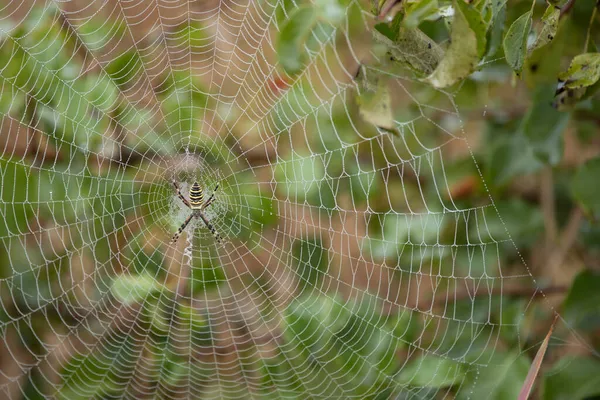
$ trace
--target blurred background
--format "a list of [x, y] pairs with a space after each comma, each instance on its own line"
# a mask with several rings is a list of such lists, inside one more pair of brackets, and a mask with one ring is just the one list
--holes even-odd
[[[383, 1], [327, 0], [240, 0], [2, 1], [0, 8], [0, 382], [3, 399], [200, 398], [516, 399], [554, 320], [558, 318], [530, 399], [588, 399], [600, 397], [600, 102], [596, 93], [600, 85], [600, 25], [596, 1], [440, 0]], [[219, 243], [200, 219], [194, 218], [176, 243], [170, 240], [192, 211], [179, 199], [174, 182], [186, 199], [194, 181], [216, 200], [203, 213], [223, 239]]]

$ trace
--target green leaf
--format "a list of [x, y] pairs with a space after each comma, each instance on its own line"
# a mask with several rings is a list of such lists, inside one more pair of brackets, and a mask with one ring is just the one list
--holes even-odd
[[148, 299], [151, 294], [157, 292], [163, 288], [163, 285], [158, 282], [151, 275], [146, 273], [147, 274], [135, 275], [131, 275], [123, 274], [116, 277], [113, 281], [111, 287], [111, 294], [119, 301], [125, 304], [133, 304]]
[[324, 45], [332, 36], [335, 32], [336, 27], [330, 23], [319, 18], [318, 15], [317, 22], [310, 33], [303, 45], [303, 48], [306, 54], [318, 54]]
[[206, 51], [207, 47], [212, 45], [214, 39], [203, 25], [196, 20], [192, 20], [188, 18], [185, 22], [181, 24], [173, 34], [173, 38], [175, 42], [180, 48], [184, 48], [194, 53]]
[[52, 170], [42, 170], [38, 176], [39, 184], [38, 200], [40, 204], [40, 211], [42, 216], [46, 218], [51, 218], [59, 224], [67, 225], [75, 222], [78, 217], [83, 218], [87, 213], [91, 212], [91, 203], [88, 199], [90, 195], [90, 177], [86, 170], [87, 166], [73, 162], [70, 166], [58, 165]]
[[[385, 258], [397, 257], [399, 253], [399, 249], [405, 249], [413, 245], [418, 246], [422, 244], [434, 244], [438, 242], [440, 234], [446, 227], [451, 220], [437, 214], [399, 214], [387, 213], [381, 217], [381, 221], [383, 234], [382, 238], [375, 238], [366, 237], [365, 244], [369, 246], [369, 250], [373, 256]], [[420, 255], [422, 260], [433, 255], [433, 251], [429, 253]]]
[[275, 177], [278, 183], [278, 190], [280, 190], [285, 198], [290, 198], [296, 201], [307, 199], [319, 194], [319, 183], [325, 178], [325, 170], [323, 160], [317, 155], [313, 156], [292, 156], [291, 159], [282, 161], [275, 166]]
[[575, 279], [564, 302], [562, 315], [569, 324], [573, 325], [576, 329], [590, 331], [597, 330], [600, 326], [600, 290], [597, 289], [600, 287], [600, 273], [589, 270], [583, 270]]
[[506, 34], [503, 44], [505, 55], [507, 62], [516, 73], [520, 73], [523, 67], [527, 51], [527, 40], [532, 24], [532, 12], [530, 11], [521, 16], [513, 22]]
[[590, 398], [594, 398], [600, 395], [600, 361], [590, 358], [579, 356], [568, 355], [563, 357], [544, 375], [543, 382], [543, 400], [581, 400]]
[[600, 78], [600, 53], [587, 53], [576, 56], [571, 62], [570, 66], [566, 72], [559, 74], [559, 79], [564, 82], [565, 88], [574, 89], [588, 87], [595, 84]]
[[[379, 313], [381, 305], [375, 297], [362, 293], [362, 301], [355, 300], [343, 301], [339, 298], [326, 296], [301, 296], [292, 301], [285, 311], [286, 329], [284, 335], [297, 349], [298, 353], [288, 355], [293, 359], [299, 358], [302, 365], [313, 365], [320, 374], [329, 374], [340, 388], [346, 391], [346, 397], [370, 398], [367, 393], [372, 394], [375, 387], [387, 387], [393, 384], [391, 377], [400, 367], [400, 363], [395, 354], [398, 348], [403, 347], [403, 342], [394, 338], [394, 323], [400, 323], [400, 320], [389, 321]], [[398, 327], [401, 337], [406, 338], [407, 324]], [[317, 382], [303, 381], [306, 386], [313, 387]], [[339, 371], [343, 371], [343, 379], [337, 379]]]
[[292, 75], [297, 73], [303, 69], [305, 64], [307, 55], [304, 50], [304, 46], [313, 28], [317, 21], [317, 13], [314, 7], [310, 6], [301, 6], [294, 11], [287, 22], [284, 25], [280, 33], [277, 48], [277, 52], [279, 60], [283, 68], [288, 74]]
[[573, 109], [576, 105], [585, 99], [589, 97], [590, 94], [594, 94], [597, 90], [596, 85], [589, 88], [583, 88], [569, 89], [564, 87], [564, 85], [559, 84], [559, 88], [556, 92], [555, 98], [552, 104], [557, 110], [562, 111], [569, 111]]
[[478, 367], [476, 372], [469, 373], [463, 386], [457, 395], [456, 400], [476, 399], [497, 400], [512, 400], [517, 399], [522, 385], [525, 380], [529, 370], [530, 362], [525, 355], [520, 355], [514, 352], [505, 353], [497, 349], [486, 366]]
[[589, 219], [585, 219], [582, 224], [580, 231], [581, 239], [581, 244], [596, 254], [600, 254], [600, 223], [595, 223]]
[[577, 56], [574, 58], [568, 71], [559, 75], [559, 82], [556, 94], [555, 106], [560, 110], [567, 109], [595, 95], [600, 89], [600, 53], [588, 53]]
[[134, 81], [143, 75], [143, 66], [141, 58], [136, 50], [129, 50], [114, 58], [105, 68], [105, 70], [113, 81], [119, 86], [123, 86], [132, 85]]
[[172, 297], [155, 296], [148, 299], [143, 303], [142, 310], [143, 321], [149, 321], [152, 334], [156, 337], [163, 339], [168, 337], [171, 331], [171, 321], [175, 305]]
[[553, 85], [544, 85], [538, 87], [533, 93], [532, 105], [525, 116], [522, 127], [523, 132], [528, 141], [528, 146], [539, 161], [545, 164], [556, 165], [562, 160], [563, 149], [563, 134], [570, 118], [570, 114], [558, 111], [552, 104], [554, 96], [554, 89]]
[[466, 78], [474, 71], [485, 51], [487, 27], [480, 14], [476, 9], [465, 2], [461, 0], [454, 0], [454, 16], [452, 24], [451, 42], [449, 47], [440, 63], [432, 74], [425, 79], [437, 88], [444, 88]]
[[[148, 109], [129, 107], [118, 115], [118, 119], [120, 123], [126, 130], [128, 134], [126, 138], [126, 143], [129, 148], [134, 149], [136, 153], [145, 154], [149, 152], [154, 152], [158, 154], [171, 155], [176, 151], [172, 137], [163, 133], [158, 132], [152, 127], [156, 124], [152, 121], [155, 113]], [[181, 120], [185, 123], [193, 123], [193, 117], [183, 118], [182, 119], [178, 109], [175, 114], [166, 114], [166, 120], [171, 121], [175, 116], [175, 121], [179, 122]], [[189, 100], [186, 102], [178, 103], [178, 107], [183, 104], [189, 104]], [[179, 107], [183, 110], [189, 110], [189, 107]], [[169, 102], [163, 102], [163, 107]]]
[[442, 49], [438, 44], [419, 29], [410, 29], [400, 26], [395, 36], [394, 40], [376, 30], [373, 30], [373, 38], [375, 43], [385, 46], [392, 65], [398, 64], [415, 72], [420, 76], [426, 76], [432, 73], [439, 64], [443, 57], [444, 53]]
[[342, 22], [345, 16], [346, 11], [342, 5], [336, 0], [316, 0], [315, 4], [317, 8], [317, 15], [320, 20], [328, 24], [332, 25], [336, 25]]
[[[164, 254], [160, 249], [147, 246], [145, 249], [141, 244], [141, 239], [129, 244], [129, 248], [132, 250], [128, 261], [132, 264], [133, 270], [138, 274], [150, 274], [154, 276], [163, 271]], [[147, 252], [151, 250], [151, 253]]]
[[530, 148], [524, 135], [515, 135], [512, 137], [503, 137], [495, 141], [489, 149], [488, 160], [486, 168], [486, 178], [496, 186], [501, 186], [506, 184], [512, 180], [516, 175], [532, 173], [540, 169], [544, 166], [535, 156]]
[[397, 380], [401, 385], [408, 385], [422, 387], [444, 388], [458, 384], [464, 379], [465, 374], [465, 370], [462, 364], [452, 360], [428, 354], [426, 354], [414, 360], [402, 368]]
[[488, 3], [488, 7], [490, 7], [491, 13], [491, 20], [492, 20], [499, 16], [506, 7], [508, 0], [501, 0], [499, 1], [491, 1]]
[[190, 363], [188, 360], [182, 361], [177, 361], [169, 358], [162, 362], [162, 370], [160, 376], [161, 382], [163, 382], [167, 385], [174, 387], [179, 384], [179, 385], [188, 383], [190, 378], [191, 371], [190, 370]]
[[63, 383], [57, 393], [57, 398], [67, 400], [88, 400], [94, 398], [119, 397], [127, 389], [127, 384], [133, 376], [137, 359], [140, 354], [140, 346], [135, 344], [135, 339], [131, 336], [113, 333], [110, 337], [110, 345], [99, 347], [99, 350], [85, 355], [77, 355], [71, 359], [62, 371]]
[[367, 200], [378, 192], [380, 188], [380, 182], [378, 178], [380, 175], [375, 171], [371, 171], [359, 168], [361, 164], [356, 165], [350, 162], [351, 177], [350, 178], [351, 192], [353, 200], [358, 204]]
[[97, 108], [104, 113], [109, 113], [115, 110], [118, 103], [119, 90], [116, 86], [114, 82], [109, 79], [107, 75], [90, 75], [84, 79], [84, 88], [81, 90], [88, 101]]
[[508, 234], [510, 234], [510, 239], [514, 240], [517, 245], [525, 247], [530, 246], [535, 242], [543, 230], [543, 218], [540, 209], [518, 198], [511, 198], [510, 200], [498, 201], [495, 208], [486, 208], [484, 212], [484, 218], [478, 219], [477, 223], [472, 226], [470, 233], [472, 238], [479, 238], [484, 242], [496, 241], [509, 239]]
[[177, 316], [175, 320], [180, 324], [182, 331], [189, 332], [192, 342], [192, 346], [195, 348], [200, 347], [208, 347], [213, 345], [213, 332], [207, 318], [199, 313], [192, 307], [185, 305], [178, 305]]
[[[241, 239], [247, 239], [257, 232], [262, 232], [266, 226], [276, 223], [278, 219], [278, 215], [275, 211], [275, 202], [268, 191], [259, 185], [241, 185], [234, 202], [238, 205], [234, 208], [228, 208], [225, 217], [226, 218], [225, 225], [232, 227], [231, 232]], [[233, 178], [231, 184], [234, 185], [240, 181], [246, 182], [252, 179], [252, 174], [242, 174], [238, 173]]]
[[557, 111], [552, 105], [554, 91], [553, 84], [540, 84], [533, 92], [532, 103], [520, 126], [509, 133], [493, 132], [494, 137], [489, 150], [489, 159], [486, 170], [487, 177], [496, 185], [503, 185], [507, 183], [517, 175], [536, 172], [545, 165], [557, 165], [563, 157], [563, 135], [571, 115]]
[[296, 273], [298, 276], [297, 284], [300, 292], [306, 291], [310, 292], [316, 290], [321, 290], [322, 280], [327, 271], [329, 263], [327, 249], [324, 248], [320, 240], [313, 238], [314, 239], [296, 241], [293, 246], [294, 263], [296, 264]]
[[572, 192], [574, 197], [583, 209], [594, 216], [596, 218], [600, 218], [600, 185], [598, 185], [598, 177], [600, 177], [600, 157], [596, 157], [596, 158], [589, 160], [580, 166], [573, 179], [572, 186]]
[[422, 22], [435, 15], [436, 15], [439, 7], [437, 1], [438, 0], [416, 0], [418, 1], [409, 2], [405, 4], [405, 12], [404, 17], [402, 20], [402, 24], [407, 28], [417, 28]]
[[[199, 294], [218, 286], [227, 280], [225, 273], [221, 265], [217, 262], [199, 257], [193, 265], [192, 276], [192, 294]], [[211, 236], [210, 241], [214, 240]]]
[[550, 5], [560, 9], [561, 8], [565, 6], [569, 1], [570, 0], [548, 0], [548, 2]]
[[[297, 343], [298, 349], [306, 359], [311, 356], [317, 357], [322, 357], [327, 354], [327, 349], [331, 340], [333, 326], [344, 325], [349, 316], [340, 305], [337, 298], [326, 296], [305, 296], [301, 297], [296, 297], [285, 310], [286, 330], [293, 341]], [[327, 356], [331, 359], [335, 354]]]
[[24, 93], [13, 86], [3, 85], [2, 89], [0, 89], [0, 115], [11, 115], [19, 118], [25, 110], [26, 104], [26, 97]]
[[33, 174], [29, 168], [15, 161], [11, 161], [0, 158], [0, 237], [17, 236], [29, 231], [28, 219], [35, 213], [33, 207], [30, 202], [35, 196], [37, 185], [37, 176]]
[[488, 30], [486, 47], [487, 45], [486, 57], [492, 57], [495, 55], [502, 43], [502, 35], [504, 31], [506, 18], [507, 0], [500, 1], [492, 1], [492, 13], [490, 26]]
[[[556, 85], [556, 79], [561, 70], [561, 65], [564, 57], [565, 51], [570, 45], [570, 41], [574, 33], [570, 25], [566, 19], [559, 19], [556, 32], [553, 39], [540, 46], [532, 46], [526, 58], [523, 70], [524, 78], [529, 88], [534, 88], [540, 85], [551, 84]], [[551, 22], [554, 17], [550, 15], [548, 20], [549, 24], [543, 26], [541, 31], [551, 32], [554, 28]], [[543, 40], [539, 34], [536, 40]]]
[[83, 19], [73, 26], [78, 32], [78, 37], [92, 53], [94, 53], [106, 48], [107, 44], [112, 40], [117, 41], [121, 40], [127, 32], [127, 25], [123, 19], [108, 19], [100, 17], [95, 17], [88, 19]]
[[2, 42], [10, 36], [15, 36], [15, 32], [14, 32], [18, 26], [18, 25], [17, 21], [5, 18], [0, 21], [0, 44], [1, 46]]
[[360, 91], [357, 97], [357, 101], [359, 108], [359, 113], [365, 121], [372, 124], [377, 127], [390, 132], [398, 136], [399, 134], [396, 128], [394, 117], [390, 87], [387, 79], [380, 75], [371, 73], [367, 74], [363, 73], [360, 76]]
[[25, 35], [18, 40], [23, 47], [27, 49], [28, 55], [36, 60], [45, 71], [58, 70], [67, 65], [71, 64], [69, 55], [64, 51], [66, 39], [63, 32], [57, 24], [53, 24], [52, 17], [48, 14]]

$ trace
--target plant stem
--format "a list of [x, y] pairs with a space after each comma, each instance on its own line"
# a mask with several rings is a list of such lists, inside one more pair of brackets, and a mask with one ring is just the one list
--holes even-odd
[[558, 229], [556, 221], [556, 214], [553, 177], [552, 168], [549, 166], [542, 171], [541, 177], [540, 200], [541, 206], [543, 213], [546, 235], [546, 241], [545, 245], [547, 250], [552, 249], [558, 237]]
[[575, 207], [570, 214], [569, 219], [558, 241], [558, 244], [555, 250], [549, 256], [546, 266], [549, 276], [556, 277], [558, 272], [558, 268], [560, 268], [569, 252], [576, 241], [583, 217], [583, 212], [579, 207]]
[[591, 31], [595, 17], [596, 17], [597, 7], [594, 7], [591, 16], [587, 31], [586, 38], [583, 50], [585, 54], [588, 50], [588, 48], [591, 32]]

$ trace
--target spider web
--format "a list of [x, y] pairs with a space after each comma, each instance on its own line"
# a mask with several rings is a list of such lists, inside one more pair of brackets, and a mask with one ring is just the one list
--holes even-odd
[[[110, 397], [159, 398], [369, 398], [483, 398], [491, 391], [479, 377], [505, 367], [522, 368], [522, 351], [501, 353], [508, 339], [520, 344], [524, 318], [534, 294], [516, 305], [505, 296], [505, 289], [533, 282], [527, 268], [501, 264], [501, 252], [514, 246], [492, 202], [466, 208], [451, 189], [456, 177], [445, 165], [460, 156], [476, 171], [453, 92], [435, 91], [404, 74], [361, 64], [370, 54], [361, 35], [369, 26], [364, 3], [350, 2], [337, 25], [320, 24], [307, 40], [302, 72], [286, 76], [277, 59], [277, 39], [287, 18], [304, 5], [293, 1], [137, 1], [8, 2], [0, 12], [2, 114], [0, 239], [3, 352], [2, 389], [7, 398], [50, 396], [69, 399]], [[363, 76], [386, 76], [399, 105], [392, 134], [361, 119], [356, 105], [358, 69]], [[190, 213], [172, 187], [175, 180], [186, 198], [192, 182], [198, 181], [208, 197], [218, 182], [220, 187], [205, 214], [225, 241], [219, 245], [201, 222], [194, 219], [176, 244], [168, 240]]]

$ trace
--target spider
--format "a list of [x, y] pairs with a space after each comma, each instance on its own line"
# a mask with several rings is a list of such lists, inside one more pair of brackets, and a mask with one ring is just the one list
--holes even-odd
[[204, 197], [203, 190], [197, 182], [194, 182], [189, 191], [189, 201], [183, 196], [176, 181], [172, 181], [174, 186], [180, 199], [186, 206], [192, 210], [192, 212], [189, 217], [185, 220], [181, 226], [172, 238], [170, 243], [175, 243], [179, 238], [181, 234], [194, 217], [200, 218], [215, 237], [218, 243], [221, 243], [221, 238], [213, 226], [209, 221], [203, 211], [215, 201], [215, 194], [219, 186], [218, 182], [211, 196], [205, 201], [203, 201]]

